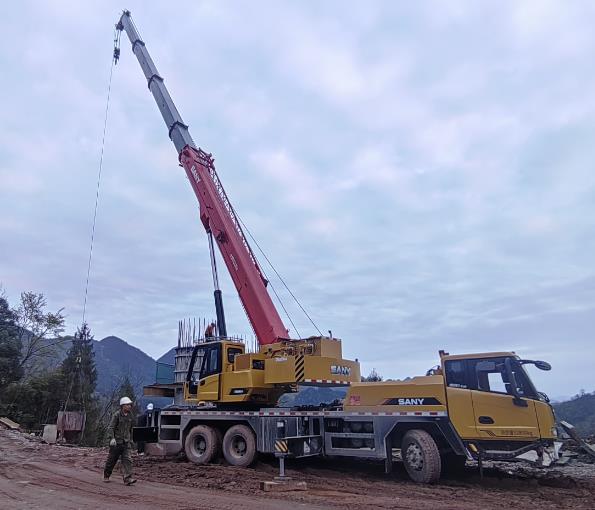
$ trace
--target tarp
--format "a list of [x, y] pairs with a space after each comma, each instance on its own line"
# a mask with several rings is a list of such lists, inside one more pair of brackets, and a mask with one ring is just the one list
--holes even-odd
[[58, 432], [82, 431], [84, 427], [86, 419], [86, 413], [82, 412], [75, 412], [73, 411], [67, 412], [59, 411], [58, 416], [56, 424]]

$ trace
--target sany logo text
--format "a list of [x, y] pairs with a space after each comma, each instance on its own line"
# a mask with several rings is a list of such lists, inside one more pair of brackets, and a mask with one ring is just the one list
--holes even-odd
[[200, 182], [200, 178], [195, 166], [196, 165], [192, 165], [190, 170], [195, 179], [197, 183]]
[[423, 405], [425, 399], [423, 398], [399, 398], [398, 401], [398, 405]]
[[340, 375], [349, 376], [351, 372], [351, 368], [347, 366], [333, 365], [331, 365], [330, 370], [332, 375]]

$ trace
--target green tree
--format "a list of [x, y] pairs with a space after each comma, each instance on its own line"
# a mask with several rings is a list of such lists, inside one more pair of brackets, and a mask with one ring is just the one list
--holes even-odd
[[384, 378], [373, 368], [369, 375], [361, 378], [362, 382], [381, 382]]
[[64, 378], [60, 369], [51, 371], [33, 376], [25, 380], [10, 384], [2, 391], [2, 401], [0, 405], [0, 414], [5, 415], [20, 424], [24, 429], [39, 430], [44, 423], [55, 423], [58, 412], [61, 408], [64, 401]]
[[86, 422], [85, 429], [81, 435], [81, 442], [87, 444], [96, 444], [102, 439], [98, 422], [98, 404], [95, 392], [97, 381], [97, 372], [95, 364], [93, 345], [93, 337], [87, 324], [83, 323], [74, 336], [71, 347], [62, 363], [61, 369], [67, 382], [66, 397], [63, 410], [86, 412]]
[[4, 297], [0, 296], [0, 390], [4, 388], [9, 384], [20, 380], [23, 374], [23, 370], [21, 364], [21, 355], [22, 343], [20, 337], [18, 325], [16, 323], [16, 316], [9, 306], [8, 302]]
[[68, 410], [86, 410], [87, 404], [93, 400], [97, 381], [97, 372], [94, 359], [95, 355], [93, 348], [93, 337], [87, 324], [85, 322], [77, 331], [72, 340], [72, 344], [65, 358], [62, 363], [62, 370], [69, 380], [69, 385], [65, 407]]

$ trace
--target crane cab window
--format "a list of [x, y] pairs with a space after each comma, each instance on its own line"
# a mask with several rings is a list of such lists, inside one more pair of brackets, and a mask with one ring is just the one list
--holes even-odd
[[227, 359], [228, 363], [234, 363], [236, 355], [243, 354], [243, 349], [236, 347], [229, 347], [227, 350]]
[[203, 356], [201, 369], [200, 374], [200, 380], [208, 376], [222, 372], [221, 371], [221, 344], [217, 342], [217, 344], [206, 347]]

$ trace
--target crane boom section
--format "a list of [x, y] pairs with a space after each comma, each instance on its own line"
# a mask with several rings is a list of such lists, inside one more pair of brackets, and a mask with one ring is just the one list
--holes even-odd
[[184, 168], [199, 202], [201, 220], [206, 229], [211, 231], [236, 288], [249, 320], [261, 345], [268, 345], [289, 337], [288, 333], [266, 289], [266, 282], [241, 231], [241, 227], [234, 211], [230, 204], [217, 176], [211, 155], [187, 146], [180, 155], [180, 162]]
[[153, 95], [168, 129], [169, 135], [179, 154], [185, 146], [196, 147], [188, 130], [188, 126], [184, 123], [164, 83], [163, 79], [159, 74], [156, 67], [151, 58], [146, 47], [139, 34], [133, 22], [129, 11], [124, 11], [119, 22], [115, 27], [119, 30], [124, 30], [128, 36], [131, 43], [133, 52], [136, 56], [147, 80], [149, 89]]
[[268, 283], [244, 234], [238, 217], [231, 204], [216, 172], [211, 155], [197, 148], [170, 95], [133, 22], [129, 11], [124, 11], [116, 27], [119, 31], [125, 31], [132, 45], [132, 49], [139, 62], [168, 130], [169, 136], [179, 154], [179, 160], [185, 171], [200, 205], [200, 218], [207, 232], [212, 232], [224, 261], [241, 300], [243, 307], [256, 335], [260, 345], [269, 345], [289, 337], [288, 331], [278, 313], [266, 288]]

